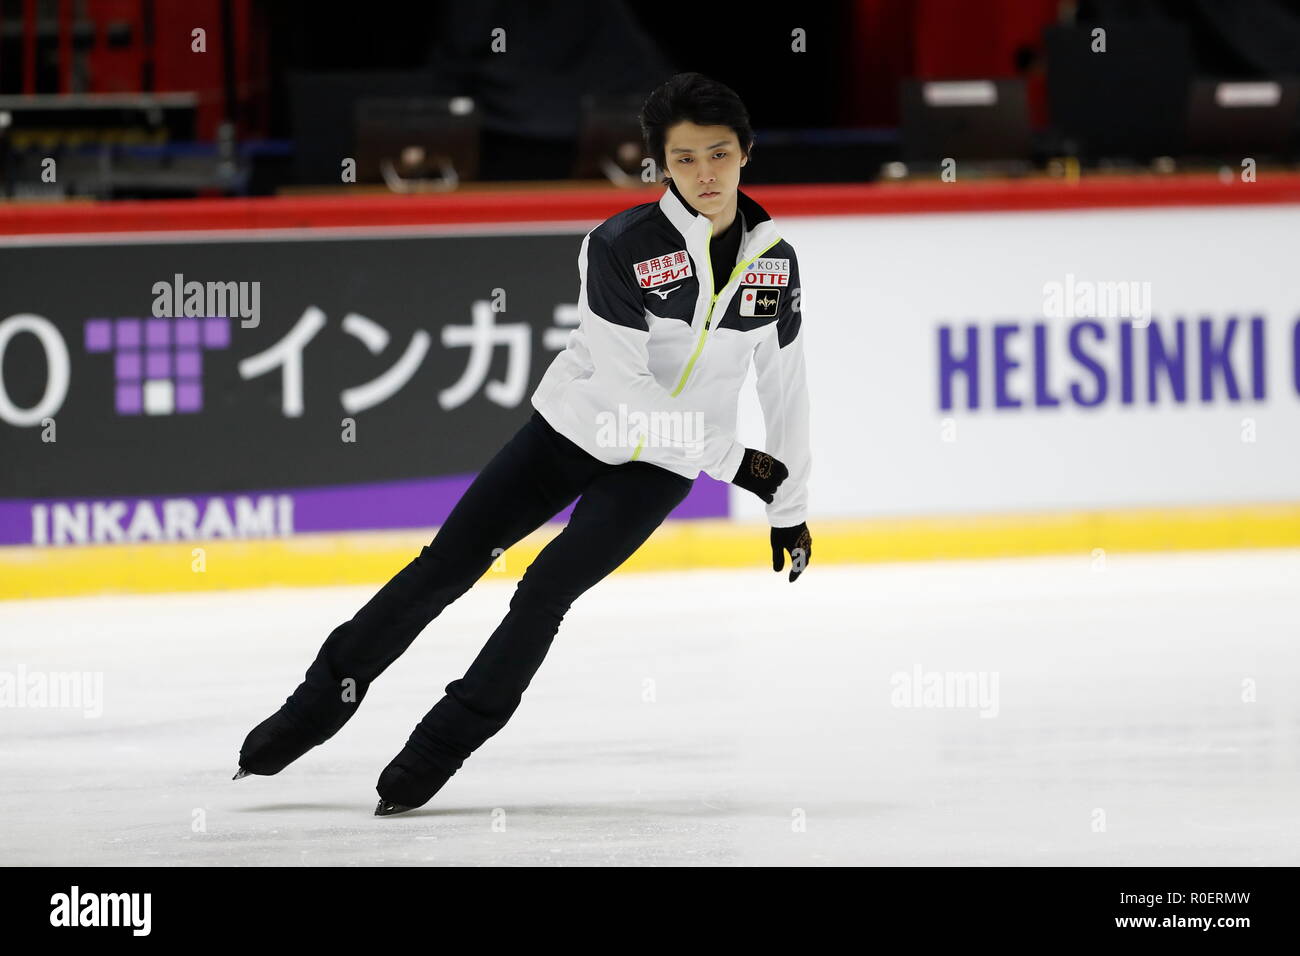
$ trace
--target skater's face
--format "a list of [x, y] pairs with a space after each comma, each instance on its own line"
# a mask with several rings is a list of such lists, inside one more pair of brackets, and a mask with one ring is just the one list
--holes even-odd
[[709, 217], [722, 212], [735, 202], [741, 169], [748, 161], [741, 149], [734, 130], [726, 125], [701, 126], [686, 120], [667, 129], [665, 136], [666, 175], [674, 181], [680, 193], [695, 210]]

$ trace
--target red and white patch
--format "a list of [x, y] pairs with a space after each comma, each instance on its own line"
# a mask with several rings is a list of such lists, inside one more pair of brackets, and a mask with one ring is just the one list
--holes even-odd
[[686, 250], [680, 250], [639, 262], [632, 267], [639, 286], [645, 290], [690, 277], [693, 273], [689, 256]]
[[747, 267], [741, 280], [741, 284], [774, 288], [785, 287], [789, 285], [790, 279], [790, 260], [786, 258], [761, 258], [756, 260]]

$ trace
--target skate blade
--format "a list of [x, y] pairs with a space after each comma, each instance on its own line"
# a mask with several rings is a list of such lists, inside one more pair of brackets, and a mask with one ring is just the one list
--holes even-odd
[[411, 810], [416, 808], [385, 800], [381, 798], [378, 802], [375, 810], [374, 815], [379, 816], [393, 815], [399, 813]]

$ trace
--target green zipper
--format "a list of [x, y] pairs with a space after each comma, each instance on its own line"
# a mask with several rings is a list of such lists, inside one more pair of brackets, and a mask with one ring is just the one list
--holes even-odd
[[[714, 278], [710, 259], [708, 263], [711, 293], [710, 305], [698, 343], [683, 372], [680, 381], [671, 394], [675, 397], [682, 391], [692, 369], [702, 351], [711, 326], [711, 317], [719, 295], [714, 286]], [[752, 257], [735, 267], [724, 285], [728, 285], [753, 262], [782, 240], [778, 237]], [[710, 223], [709, 238], [706, 242], [706, 250], [712, 233], [712, 227]]]
[[[714, 283], [714, 276], [711, 263], [711, 257], [707, 254], [712, 235], [712, 225], [710, 221], [705, 244], [707, 265], [709, 274], [711, 297], [706, 319], [696, 346], [684, 369], [678, 384], [670, 394], [675, 397], [682, 391], [697, 360], [701, 354], [711, 326], [711, 318], [719, 296]], [[725, 283], [724, 287], [732, 282], [737, 275], [782, 240], [778, 237], [752, 257], [736, 266]], [[630, 460], [634, 461], [638, 459], [645, 442], [644, 436], [639, 443]]]

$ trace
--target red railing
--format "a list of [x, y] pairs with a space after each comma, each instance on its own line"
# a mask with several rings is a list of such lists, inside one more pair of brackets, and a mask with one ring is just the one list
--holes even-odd
[[[552, 190], [508, 189], [416, 197], [379, 195], [107, 202], [0, 203], [0, 235], [35, 235], [118, 232], [373, 227], [404, 227], [451, 224], [569, 221], [598, 222], [637, 203], [655, 201], [662, 193], [660, 186], [631, 191], [606, 188]], [[1300, 203], [1300, 174], [1271, 174], [1265, 171], [1257, 182], [1223, 181], [1216, 176], [1124, 177], [1086, 179], [1074, 184], [1049, 179], [947, 184], [792, 185], [744, 187], [776, 217], [979, 212], [1086, 208]]]

